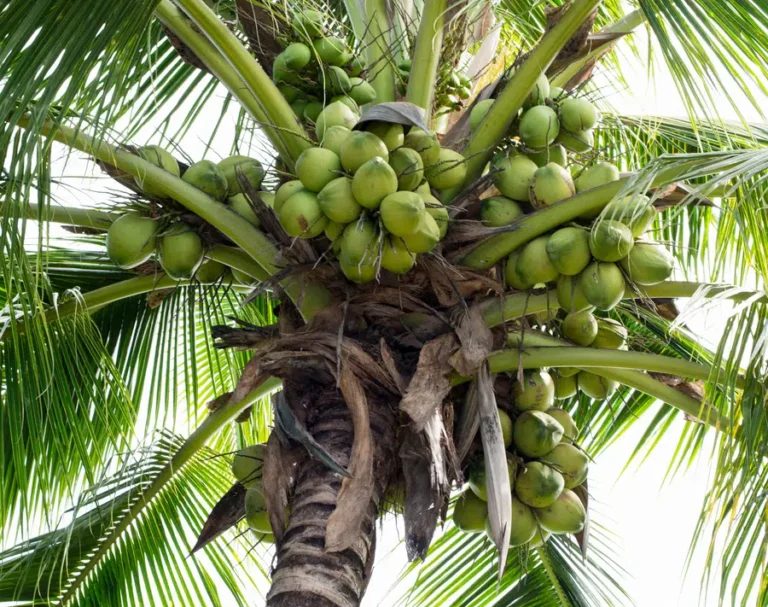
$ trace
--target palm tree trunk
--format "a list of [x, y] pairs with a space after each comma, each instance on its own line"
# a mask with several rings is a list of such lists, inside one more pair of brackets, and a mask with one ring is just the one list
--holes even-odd
[[[277, 553], [277, 561], [273, 574], [273, 584], [267, 598], [267, 607], [354, 607], [359, 605], [368, 582], [375, 553], [375, 521], [384, 492], [395, 468], [396, 446], [396, 419], [397, 403], [385, 402], [373, 395], [368, 394], [370, 422], [374, 445], [374, 491], [362, 524], [351, 547], [340, 552], [325, 551], [325, 537], [328, 520], [335, 507], [342, 480], [322, 464], [308, 457], [298, 467], [294, 494], [289, 498], [290, 513], [288, 525]], [[339, 391], [327, 386], [314, 386], [325, 393], [313, 402], [312, 410], [307, 412], [306, 426], [315, 439], [343, 466], [348, 467], [354, 436], [351, 415]], [[295, 398], [294, 390], [286, 389], [287, 398]]]

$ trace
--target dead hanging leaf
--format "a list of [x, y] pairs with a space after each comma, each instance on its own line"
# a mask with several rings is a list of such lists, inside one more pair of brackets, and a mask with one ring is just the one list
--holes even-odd
[[424, 121], [424, 110], [414, 104], [407, 102], [387, 102], [375, 105], [367, 110], [354, 128], [357, 129], [363, 127], [367, 122], [378, 121], [400, 124], [407, 126], [415, 126], [427, 132], [431, 132], [429, 128]]
[[574, 493], [578, 496], [582, 503], [586, 512], [586, 518], [584, 526], [581, 532], [574, 535], [581, 550], [582, 557], [586, 562], [590, 533], [590, 513], [588, 505], [589, 500], [588, 491], [588, 481], [586, 481], [573, 489]]
[[455, 331], [461, 345], [460, 349], [451, 357], [451, 365], [464, 377], [473, 376], [487, 358], [493, 348], [493, 335], [485, 320], [479, 304], [475, 303], [462, 316]]
[[441, 404], [451, 389], [450, 374], [452, 369], [449, 359], [458, 346], [456, 338], [453, 334], [445, 334], [425, 344], [420, 353], [416, 371], [400, 404], [400, 409], [407, 413], [412, 420], [415, 430], [422, 430], [433, 413]]
[[238, 523], [245, 515], [245, 501], [246, 488], [241, 483], [235, 483], [231, 489], [216, 503], [205, 522], [195, 545], [191, 550], [191, 555], [207, 545], [227, 530]]
[[480, 421], [478, 397], [477, 386], [477, 382], [472, 382], [469, 389], [454, 433], [458, 460], [461, 465], [464, 462], [470, 451], [480, 426]]
[[493, 383], [487, 361], [480, 368], [476, 378], [481, 435], [484, 455], [488, 501], [488, 518], [490, 525], [492, 538], [499, 552], [499, 579], [503, 574], [507, 559], [512, 519], [512, 500], [506, 454], [498, 410], [493, 389]]
[[158, 289], [151, 292], [147, 294], [147, 307], [150, 309], [155, 309], [161, 305], [165, 299], [173, 293], [175, 289], [173, 288], [166, 289]]
[[262, 486], [271, 525], [276, 542], [280, 546], [287, 522], [286, 509], [289, 493], [294, 480], [295, 467], [301, 456], [298, 451], [289, 448], [281, 443], [278, 432], [272, 432], [267, 442], [266, 452], [262, 472]]
[[346, 364], [342, 361], [340, 383], [340, 389], [351, 414], [354, 432], [354, 440], [350, 457], [350, 477], [344, 479], [337, 498], [336, 508], [329, 517], [326, 530], [325, 549], [331, 552], [339, 552], [347, 549], [359, 538], [361, 527], [368, 511], [374, 489], [373, 476], [373, 442], [371, 433], [367, 400], [363, 389], [358, 379]]

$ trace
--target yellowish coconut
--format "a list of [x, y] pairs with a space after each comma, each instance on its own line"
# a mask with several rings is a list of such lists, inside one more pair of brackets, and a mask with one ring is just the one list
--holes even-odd
[[261, 223], [250, 202], [244, 194], [240, 193], [230, 197], [227, 201], [231, 209], [247, 221], [256, 227], [260, 227]]
[[398, 191], [398, 182], [397, 175], [394, 170], [383, 158], [378, 157], [369, 160], [358, 169], [352, 180], [352, 191], [358, 203], [367, 208], [373, 210], [378, 209], [383, 199]]
[[[568, 440], [573, 441], [578, 437], [579, 433], [578, 427], [570, 414], [563, 409], [553, 407], [547, 411], [547, 414], [554, 418], [560, 423], [564, 430], [563, 435], [563, 441]], [[559, 369], [560, 377], [564, 377], [561, 372], [563, 368]], [[567, 376], [570, 378], [576, 376], [575, 375]]]
[[581, 288], [587, 301], [597, 309], [607, 311], [616, 306], [621, 300], [624, 294], [625, 288], [624, 278], [618, 266], [613, 263], [595, 261], [590, 264], [579, 277]]
[[582, 531], [586, 522], [586, 512], [581, 501], [575, 493], [566, 488], [553, 503], [546, 507], [534, 509], [537, 520], [543, 528], [555, 534], [576, 533]]
[[608, 397], [618, 389], [618, 382], [600, 376], [586, 371], [580, 371], [577, 378], [579, 389], [592, 398], [598, 400], [602, 400]]
[[520, 251], [513, 251], [508, 257], [505, 266], [505, 278], [506, 284], [518, 290], [527, 290], [533, 286], [522, 279], [517, 272], [517, 262], [520, 255]]
[[375, 121], [365, 124], [365, 130], [379, 137], [383, 141], [390, 152], [402, 146], [405, 140], [403, 125], [394, 123]]
[[480, 214], [481, 219], [486, 226], [493, 227], [498, 227], [508, 225], [512, 223], [521, 216], [523, 212], [519, 205], [513, 200], [504, 196], [495, 196], [483, 200], [481, 205]]
[[593, 256], [598, 260], [608, 262], [615, 262], [627, 256], [634, 246], [634, 238], [629, 228], [621, 222], [601, 218], [596, 221], [591, 231], [589, 245]]
[[425, 214], [425, 205], [421, 196], [412, 192], [399, 191], [384, 198], [380, 206], [380, 216], [385, 228], [392, 234], [402, 237], [408, 236], [415, 233], [419, 225], [421, 217]]
[[352, 131], [350, 135], [342, 142], [340, 156], [342, 165], [347, 172], [354, 175], [361, 166], [372, 159], [378, 157], [382, 158], [386, 161], [389, 157], [389, 153], [385, 144], [381, 139], [372, 133], [365, 131]]
[[552, 264], [546, 252], [546, 247], [550, 236], [542, 236], [532, 240], [524, 246], [517, 261], [516, 268], [517, 273], [523, 282], [534, 286], [538, 284], [551, 282], [557, 279], [559, 275], [557, 268]]
[[323, 214], [332, 221], [337, 223], [346, 224], [355, 220], [360, 216], [362, 209], [354, 197], [352, 187], [352, 179], [348, 177], [340, 177], [331, 181], [318, 193], [317, 198], [318, 203]]
[[305, 150], [297, 159], [295, 168], [297, 176], [306, 189], [316, 193], [321, 191], [329, 182], [341, 176], [342, 166], [339, 157], [331, 151], [323, 148], [312, 147]]
[[[576, 395], [578, 388], [577, 382], [575, 376], [565, 376], [559, 375], [554, 379], [555, 387], [555, 400], [562, 400], [570, 398]], [[546, 412], [550, 413], [551, 409]]]
[[428, 253], [434, 249], [440, 239], [440, 229], [435, 220], [429, 213], [425, 212], [421, 215], [415, 233], [403, 237], [403, 241], [412, 253]]
[[587, 300], [581, 287], [580, 276], [574, 276], [561, 275], [558, 279], [556, 289], [557, 296], [560, 307], [567, 312], [577, 312], [583, 310], [593, 310], [594, 306]]
[[384, 240], [381, 253], [381, 266], [382, 268], [395, 274], [405, 274], [412, 268], [415, 263], [415, 254], [411, 253], [403, 241], [394, 235]]
[[414, 150], [404, 147], [395, 150], [390, 154], [389, 163], [394, 170], [398, 177], [398, 189], [404, 191], [413, 191], [421, 182], [424, 176], [424, 169], [423, 162], [420, 155]]
[[613, 319], [602, 318], [598, 320], [598, 329], [596, 337], [591, 346], [596, 348], [613, 349], [625, 349], [628, 335], [627, 329], [619, 322]]
[[519, 201], [528, 201], [530, 188], [535, 174], [538, 168], [535, 162], [522, 154], [515, 154], [510, 156], [497, 159], [493, 164], [493, 180], [495, 185], [504, 196]]
[[286, 200], [299, 191], [306, 190], [302, 182], [297, 180], [287, 182], [280, 186], [275, 195], [273, 203], [273, 208], [277, 214]]

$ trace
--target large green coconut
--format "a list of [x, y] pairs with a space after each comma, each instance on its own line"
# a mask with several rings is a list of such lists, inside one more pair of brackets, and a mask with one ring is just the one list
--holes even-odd
[[628, 335], [627, 329], [619, 322], [613, 319], [606, 319], [598, 319], [598, 329], [596, 337], [591, 346], [596, 348], [613, 349], [625, 349]]
[[624, 294], [625, 286], [624, 278], [621, 271], [617, 265], [613, 263], [594, 261], [580, 274], [580, 285], [586, 299], [590, 304], [600, 310], [608, 311], [617, 305], [621, 300]]
[[322, 137], [321, 147], [330, 150], [338, 156], [341, 154], [341, 145], [352, 132], [349, 128], [342, 126], [332, 126], [326, 130], [323, 139]]
[[553, 162], [564, 167], [568, 164], [568, 158], [566, 149], [561, 144], [553, 144], [542, 150], [530, 152], [526, 153], [526, 156], [536, 163], [537, 166], [542, 167], [551, 162]]
[[117, 265], [124, 269], [134, 268], [149, 259], [155, 248], [158, 225], [156, 221], [135, 212], [130, 212], [121, 216], [110, 225], [106, 240], [106, 247], [109, 258]]
[[352, 191], [358, 203], [366, 208], [374, 210], [378, 208], [384, 198], [398, 191], [398, 182], [397, 175], [392, 167], [381, 157], [370, 159], [358, 169], [352, 180]]
[[347, 225], [341, 238], [341, 252], [343, 257], [351, 264], [373, 265], [378, 256], [380, 245], [380, 236], [374, 223], [367, 219], [362, 219]]
[[233, 474], [237, 481], [244, 485], [245, 487], [260, 486], [262, 478], [262, 471], [266, 450], [266, 444], [254, 444], [246, 447], [237, 452], [234, 457], [231, 468]]
[[530, 507], [539, 508], [545, 508], [555, 502], [564, 489], [564, 480], [562, 475], [550, 466], [537, 461], [531, 461], [522, 466], [517, 476], [515, 486], [515, 492], [519, 500]]
[[323, 13], [313, 10], [304, 10], [295, 14], [292, 20], [292, 26], [299, 35], [310, 38], [315, 38], [321, 35], [323, 31]]
[[597, 320], [590, 311], [584, 310], [582, 311], [569, 313], [562, 322], [561, 329], [565, 337], [577, 345], [585, 347], [592, 344], [597, 334], [598, 328]]
[[381, 252], [381, 267], [386, 270], [398, 275], [407, 273], [415, 265], [415, 255], [409, 251], [403, 240], [395, 236], [390, 236], [384, 240]]
[[316, 193], [321, 191], [328, 183], [341, 175], [342, 169], [340, 158], [331, 151], [323, 148], [312, 147], [305, 150], [296, 160], [295, 173], [306, 189]]
[[440, 229], [432, 215], [425, 211], [421, 216], [415, 232], [413, 234], [403, 237], [403, 241], [412, 253], [428, 253], [434, 249], [440, 239]]
[[520, 120], [519, 127], [519, 135], [521, 140], [528, 148], [537, 149], [542, 149], [554, 143], [560, 131], [560, 125], [558, 117], [554, 110], [545, 105], [537, 105], [524, 112]]
[[229, 187], [229, 185], [223, 171], [214, 163], [208, 160], [201, 160], [191, 165], [183, 174], [182, 179], [215, 199], [220, 200], [226, 198]]
[[315, 121], [315, 130], [319, 139], [322, 139], [325, 135], [326, 130], [333, 126], [343, 126], [350, 129], [357, 123], [359, 117], [356, 113], [343, 103], [337, 101], [330, 104], [320, 112]]
[[522, 411], [532, 410], [545, 411], [551, 407], [554, 401], [554, 383], [550, 374], [545, 371], [537, 370], [526, 371], [524, 375], [523, 383], [515, 382], [513, 388], [513, 397], [516, 408]]
[[389, 157], [389, 164], [391, 165], [398, 177], [398, 189], [405, 191], [413, 191], [421, 182], [424, 176], [424, 166], [421, 156], [413, 149], [402, 147], [393, 151]]
[[592, 398], [598, 400], [602, 400], [613, 394], [618, 388], [618, 382], [586, 371], [580, 371], [577, 377], [577, 380], [580, 390]]
[[530, 457], [541, 457], [553, 449], [561, 440], [563, 436], [563, 428], [556, 420], [541, 411], [529, 410], [523, 412], [516, 420], [514, 426], [514, 443], [517, 450], [524, 455]]
[[611, 182], [617, 181], [620, 177], [620, 172], [616, 166], [607, 162], [599, 162], [584, 169], [575, 180], [575, 184], [576, 192], [580, 192], [604, 185]]
[[495, 185], [504, 196], [519, 201], [528, 201], [530, 188], [535, 174], [538, 168], [535, 162], [523, 155], [517, 154], [508, 157], [504, 157], [494, 162], [493, 171], [493, 180]]
[[420, 218], [425, 214], [425, 206], [423, 198], [414, 192], [399, 191], [384, 198], [380, 206], [380, 217], [385, 228], [392, 234], [402, 237], [414, 234], [420, 222]]
[[553, 266], [562, 274], [572, 276], [579, 274], [589, 263], [591, 259], [591, 254], [589, 246], [589, 233], [583, 229], [572, 227], [566, 227], [558, 230], [549, 237], [546, 246], [546, 252]]
[[629, 227], [634, 237], [640, 237], [652, 224], [656, 214], [655, 208], [648, 197], [640, 194], [641, 195], [627, 196], [613, 200], [606, 206], [602, 214], [603, 218], [620, 221]]
[[[328, 71], [327, 75], [327, 79], [325, 83], [326, 89], [330, 88], [330, 91], [335, 95], [347, 95], [351, 88], [351, 82], [345, 71], [341, 67], [331, 66]], [[352, 100], [355, 105], [349, 109], [357, 110], [357, 104]]]
[[591, 130], [576, 132], [570, 132], [564, 129], [561, 129], [556, 139], [557, 143], [562, 144], [565, 148], [578, 153], [585, 153], [592, 149], [594, 142], [594, 134]]
[[300, 70], [308, 65], [312, 58], [312, 52], [308, 46], [300, 42], [290, 43], [280, 54], [284, 57], [283, 61], [286, 67], [292, 70]]
[[175, 280], [186, 280], [191, 279], [202, 262], [204, 251], [202, 242], [199, 236], [187, 226], [182, 224], [177, 224], [164, 233], [159, 240], [158, 253], [160, 263], [167, 274]]
[[382, 140], [372, 133], [364, 131], [352, 131], [350, 135], [342, 142], [340, 156], [342, 165], [347, 172], [353, 174], [364, 164], [370, 160], [377, 157], [383, 158], [385, 161], [390, 157], [386, 146]]
[[495, 101], [495, 99], [485, 99], [475, 104], [472, 109], [469, 116], [469, 123], [470, 131], [475, 131], [485, 117], [488, 112]]
[[281, 225], [289, 236], [307, 239], [315, 237], [322, 233], [329, 219], [322, 213], [316, 193], [304, 190], [292, 195], [282, 206], [278, 215]]
[[465, 489], [455, 503], [453, 514], [453, 522], [460, 530], [466, 533], [478, 533], [484, 531], [488, 515], [487, 503], [479, 498], [469, 489]]
[[[570, 414], [563, 409], [553, 407], [547, 411], [547, 414], [554, 418], [560, 423], [564, 430], [563, 436], [563, 440], [567, 439], [574, 440], [578, 437], [579, 433], [578, 427]], [[562, 368], [558, 371], [562, 378]], [[569, 377], [575, 377], [575, 374]]]
[[[531, 540], [535, 536], [538, 526], [536, 519], [531, 508], [526, 505], [522, 502], [513, 494], [511, 506], [512, 514], [511, 520], [509, 545], [513, 547], [524, 545]], [[486, 521], [486, 532], [491, 538], [490, 525]]]
[[[470, 488], [479, 499], [488, 502], [487, 485], [487, 478], [484, 460], [479, 460], [470, 466], [468, 482]], [[517, 466], [514, 460], [507, 459], [508, 478], [510, 486], [510, 490], [514, 488], [515, 479], [517, 472]]]
[[346, 225], [337, 223], [329, 220], [324, 229], [324, 236], [332, 243], [334, 252], [337, 253], [340, 251], [341, 237], [345, 229]]
[[376, 92], [372, 86], [366, 81], [357, 77], [353, 77], [349, 79], [350, 83], [350, 89], [348, 93], [351, 98], [359, 105], [365, 105], [372, 102], [376, 99]]
[[260, 227], [261, 223], [259, 218], [250, 202], [244, 194], [240, 193], [230, 197], [227, 201], [230, 208], [236, 213], [245, 219], [250, 223], [256, 227]]
[[355, 199], [352, 189], [352, 179], [348, 177], [340, 177], [329, 182], [317, 195], [317, 200], [324, 215], [334, 222], [345, 224], [353, 221], [359, 217], [362, 211], [362, 208]]
[[581, 284], [580, 277], [574, 277], [565, 275], [561, 275], [558, 279], [556, 288], [556, 292], [559, 305], [567, 312], [577, 312], [583, 310], [592, 310], [594, 308], [585, 297]]
[[[303, 117], [303, 108], [308, 101], [303, 95], [299, 89], [293, 86], [286, 84], [279, 84], [277, 87], [280, 92], [283, 96], [291, 105], [298, 117]], [[304, 105], [300, 106], [302, 111], [298, 111], [299, 106], [294, 107], [294, 102], [298, 101], [302, 100]]]
[[275, 194], [273, 205], [273, 208], [277, 214], [286, 200], [296, 193], [302, 190], [306, 190], [306, 189], [300, 180], [294, 180], [285, 183], [279, 187]]
[[533, 178], [530, 190], [530, 201], [533, 206], [538, 209], [543, 208], [570, 197], [575, 194], [575, 189], [573, 181], [569, 172], [562, 166], [553, 162], [551, 162], [546, 165], [537, 169]]
[[[555, 400], [562, 400], [570, 398], [576, 395], [578, 388], [577, 382], [575, 376], [565, 376], [559, 375], [554, 379], [555, 387]], [[551, 411], [551, 408], [548, 413]]]
[[572, 132], [578, 132], [592, 129], [596, 125], [599, 118], [598, 112], [594, 105], [585, 99], [577, 97], [570, 97], [561, 101], [559, 105], [559, 115], [562, 126], [565, 130]]
[[556, 534], [577, 533], [583, 530], [586, 522], [586, 511], [579, 497], [573, 492], [566, 488], [550, 506], [542, 508], [538, 508], [534, 510], [538, 522], [544, 529]]
[[195, 274], [195, 279], [200, 283], [206, 285], [211, 285], [217, 283], [228, 270], [227, 266], [219, 262], [212, 260], [205, 260], [200, 266]]
[[662, 244], [649, 243], [638, 243], [629, 253], [627, 257], [619, 262], [631, 281], [641, 285], [652, 285], [660, 283], [666, 280], [672, 275], [674, 268], [674, 258]]
[[400, 147], [404, 144], [404, 131], [402, 124], [377, 121], [366, 123], [365, 130], [379, 137], [383, 141], [390, 152]]
[[[316, 99], [309, 99], [303, 110], [303, 116], [306, 121], [316, 124], [325, 107], [323, 103]], [[322, 133], [326, 131], [318, 131], [316, 125], [315, 128], [319, 138], [322, 139]], [[353, 111], [346, 106], [344, 106], [351, 112]]]
[[340, 268], [346, 277], [351, 281], [360, 284], [368, 283], [374, 281], [376, 277], [377, 269], [375, 263], [366, 264], [358, 263], [352, 263], [342, 255], [339, 260]]
[[245, 519], [250, 528], [259, 533], [270, 534], [272, 531], [268, 513], [264, 496], [260, 488], [251, 487], [246, 491], [245, 500]]
[[292, 109], [297, 118], [301, 119], [304, 117], [304, 113], [309, 102], [309, 100], [303, 97], [299, 97], [290, 103]]
[[629, 228], [624, 224], [618, 221], [600, 218], [592, 227], [589, 243], [592, 254], [598, 261], [615, 262], [627, 256], [634, 246], [634, 238]]
[[427, 167], [438, 162], [440, 158], [440, 144], [436, 136], [414, 127], [408, 133], [404, 138], [403, 145], [418, 152], [422, 159], [424, 166]]
[[538, 284], [551, 282], [557, 279], [559, 275], [557, 268], [552, 264], [546, 252], [546, 245], [550, 236], [541, 236], [527, 243], [523, 249], [517, 261], [516, 268], [517, 273], [523, 282], [534, 286]]
[[467, 169], [465, 158], [459, 153], [446, 148], [441, 148], [436, 162], [427, 166], [425, 171], [425, 175], [431, 186], [436, 189], [441, 190], [448, 189], [460, 186], [463, 182], [466, 175]]
[[336, 37], [324, 37], [316, 38], [312, 43], [314, 50], [321, 61], [331, 66], [342, 66], [346, 61], [346, 53], [347, 49], [344, 41]]
[[553, 450], [542, 457], [541, 461], [549, 464], [557, 470], [563, 475], [566, 489], [571, 489], [581, 484], [588, 474], [589, 457], [582, 450], [571, 444], [560, 442]]
[[[180, 169], [177, 161], [167, 150], [155, 145], [150, 145], [139, 148], [138, 155], [143, 159], [171, 174], [177, 177], [180, 175]], [[135, 176], [135, 182], [147, 195], [158, 198], [168, 197], [164, 192], [146, 182], [140, 169], [139, 175]]]
[[536, 82], [531, 92], [524, 103], [524, 107], [542, 106], [550, 96], [550, 85], [549, 81], [544, 73], [541, 73], [538, 77]]
[[505, 280], [506, 284], [518, 290], [525, 290], [529, 289], [533, 286], [522, 279], [517, 272], [517, 262], [520, 255], [520, 251], [513, 251], [508, 257], [505, 266]]
[[285, 62], [285, 56], [281, 54], [278, 54], [273, 61], [272, 72], [272, 80], [277, 84], [297, 85], [300, 81], [300, 77], [297, 71], [290, 69]]
[[505, 226], [511, 224], [518, 218], [523, 215], [523, 211], [517, 203], [511, 199], [504, 196], [495, 196], [483, 200], [481, 205], [480, 214], [481, 219], [486, 226], [493, 227]]

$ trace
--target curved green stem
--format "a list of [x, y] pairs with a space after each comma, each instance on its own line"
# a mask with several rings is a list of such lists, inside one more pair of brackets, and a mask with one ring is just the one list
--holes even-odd
[[209, 250], [206, 255], [209, 259], [219, 262], [225, 265], [238, 270], [260, 281], [265, 281], [269, 279], [269, 275], [255, 262], [246, 254], [241, 250], [237, 248], [223, 245], [216, 245]]
[[[19, 210], [26, 219], [56, 223], [103, 230], [107, 230], [111, 224], [119, 215], [93, 209], [71, 207], [67, 207], [56, 204], [45, 205], [42, 209], [37, 203], [29, 203], [25, 205], [19, 205]], [[0, 216], [10, 216], [16, 210], [7, 205], [0, 205]]]
[[446, 0], [426, 0], [422, 12], [407, 91], [406, 100], [424, 109], [425, 113], [424, 118], [425, 123], [429, 124], [435, 89], [443, 40], [444, 18], [446, 7]]
[[75, 596], [80, 587], [100, 561], [136, 519], [155, 496], [168, 486], [175, 474], [179, 472], [211, 438], [215, 434], [229, 422], [233, 420], [246, 408], [280, 387], [281, 381], [276, 378], [268, 378], [254, 389], [241, 401], [227, 403], [209, 415], [205, 421], [192, 433], [167, 464], [161, 470], [150, 485], [137, 498], [129, 510], [102, 541], [97, 550], [71, 581], [60, 601], [63, 606]]
[[554, 588], [559, 600], [561, 607], [572, 607], [572, 604], [565, 593], [552, 565], [545, 545], [535, 547], [535, 549]]
[[387, 0], [363, 0], [364, 4], [366, 24], [365, 33], [363, 40], [369, 72], [369, 82], [376, 92], [376, 98], [375, 103], [390, 102], [395, 101], [395, 84], [392, 51], [391, 27], [389, 22]]

